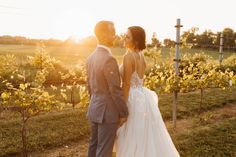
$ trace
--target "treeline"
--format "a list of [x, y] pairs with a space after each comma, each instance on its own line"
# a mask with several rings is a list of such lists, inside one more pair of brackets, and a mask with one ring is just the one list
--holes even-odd
[[0, 36], [0, 44], [7, 44], [12, 45], [10, 44], [21, 45], [36, 45], [41, 42], [45, 43], [44, 44], [44, 45], [49, 46], [59, 46], [64, 44], [65, 42], [60, 40], [54, 39], [32, 39], [20, 36], [15, 36], [3, 35], [5, 36]]
[[[183, 47], [199, 49], [199, 48], [206, 49], [212, 49], [214, 50], [219, 49], [220, 43], [220, 36], [222, 32], [223, 34], [223, 48], [226, 50], [231, 50], [236, 51], [236, 32], [234, 32], [234, 30], [230, 28], [226, 28], [221, 32], [213, 32], [210, 30], [206, 30], [202, 33], [198, 33], [199, 29], [200, 28], [194, 27], [193, 27], [187, 31], [184, 31], [181, 36], [181, 44]], [[150, 43], [147, 44], [147, 47], [153, 48], [154, 47], [166, 47], [170, 48], [175, 47], [175, 41], [170, 39], [164, 39], [162, 43], [159, 39], [158, 41], [157, 34], [155, 33], [154, 32]]]
[[34, 39], [28, 38], [21, 36], [15, 36], [3, 35], [5, 36], [0, 36], [0, 44], [17, 45], [39, 45], [43, 43], [43, 45], [48, 46], [80, 46], [95, 47], [97, 43], [96, 38], [93, 36], [89, 36], [78, 41], [72, 36], [65, 40], [51, 39]]
[[[78, 41], [73, 37], [70, 37], [64, 41], [55, 39], [32, 39], [20, 36], [15, 36], [3, 35], [5, 36], [0, 36], [0, 44], [19, 45], [39, 45], [37, 44], [42, 43], [46, 46], [81, 46], [94, 47], [97, 45], [97, 41], [95, 37], [96, 36], [89, 36]], [[114, 46], [117, 47], [123, 47], [124, 36], [126, 35], [122, 34], [121, 35], [117, 35], [117, 36], [114, 42]]]
[[[233, 29], [229, 28], [225, 28], [222, 32], [212, 32], [211, 30], [206, 30], [202, 33], [199, 33], [199, 28], [195, 27], [193, 27], [187, 31], [184, 31], [181, 36], [181, 44], [183, 47], [199, 49], [209, 49], [218, 50], [220, 45], [220, 37], [221, 33], [223, 33], [223, 49], [226, 50], [236, 51], [236, 33]], [[40, 42], [43, 42], [45, 46], [56, 46], [77, 45], [92, 46], [96, 46], [97, 42], [95, 37], [94, 36], [90, 36], [81, 40], [77, 42], [71, 37], [64, 41], [55, 39], [32, 39], [24, 37], [18, 36], [11, 36], [5, 35], [7, 36], [0, 36], [0, 44], [7, 44], [32, 45], [36, 45]], [[175, 47], [175, 41], [171, 39], [167, 38], [162, 41], [158, 40], [157, 33], [154, 32], [152, 36], [151, 40], [147, 45], [148, 48], [152, 48], [165, 47], [170, 48]], [[124, 34], [119, 34], [114, 42], [114, 46], [117, 47], [123, 47], [123, 44], [125, 36]]]
[[199, 29], [196, 27], [194, 27], [189, 30], [183, 33], [181, 37], [183, 43], [192, 48], [203, 48], [214, 49], [218, 49], [220, 44], [220, 36], [222, 32], [223, 34], [223, 48], [227, 50], [236, 50], [236, 32], [234, 32], [234, 30], [230, 28], [226, 28], [221, 32], [213, 32], [210, 30], [205, 30], [203, 33], [199, 34], [197, 33]]

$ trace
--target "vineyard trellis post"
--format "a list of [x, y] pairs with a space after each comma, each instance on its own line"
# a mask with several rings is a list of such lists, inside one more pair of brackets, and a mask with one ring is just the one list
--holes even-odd
[[220, 43], [219, 56], [219, 62], [220, 66], [221, 66], [223, 59], [223, 37], [224, 39], [223, 35], [223, 31], [220, 35]]
[[[181, 23], [181, 20], [179, 19], [177, 19], [177, 24], [175, 25], [176, 29], [176, 44], [175, 42], [176, 46], [175, 45], [176, 49], [176, 52], [174, 62], [175, 60], [175, 73], [177, 77], [179, 74], [179, 70], [180, 54], [179, 50], [180, 40], [180, 28], [183, 27], [180, 23]], [[176, 128], [177, 114], [177, 103], [178, 91], [175, 90], [174, 93], [173, 108], [173, 122], [174, 128]]]

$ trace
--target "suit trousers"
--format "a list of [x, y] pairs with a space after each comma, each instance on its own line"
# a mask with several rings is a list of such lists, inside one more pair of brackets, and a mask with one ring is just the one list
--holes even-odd
[[114, 142], [115, 142], [116, 134], [118, 127], [118, 123], [97, 123], [91, 122], [91, 133], [89, 146], [88, 153], [88, 157], [112, 157], [112, 153]]

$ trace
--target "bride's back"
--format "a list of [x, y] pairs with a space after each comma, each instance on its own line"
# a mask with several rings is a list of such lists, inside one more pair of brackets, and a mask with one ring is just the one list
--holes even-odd
[[142, 52], [127, 52], [124, 57], [123, 62], [123, 63], [120, 68], [120, 73], [122, 78], [122, 82], [126, 84], [138, 85], [142, 85], [143, 84], [143, 80], [145, 73], [146, 64], [144, 56]]
[[143, 78], [145, 74], [146, 63], [145, 60], [144, 56], [142, 52], [127, 52], [131, 54], [130, 60], [132, 67], [132, 73], [136, 72], [138, 75], [140, 79], [144, 79]]

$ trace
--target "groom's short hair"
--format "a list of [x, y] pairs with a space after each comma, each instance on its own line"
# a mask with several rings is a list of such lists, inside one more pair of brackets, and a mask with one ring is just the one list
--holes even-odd
[[111, 28], [111, 26], [114, 26], [114, 23], [110, 21], [99, 21], [96, 25], [94, 30], [95, 34], [98, 39], [105, 34], [108, 33], [108, 32]]

